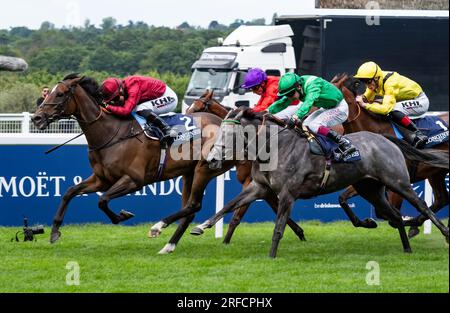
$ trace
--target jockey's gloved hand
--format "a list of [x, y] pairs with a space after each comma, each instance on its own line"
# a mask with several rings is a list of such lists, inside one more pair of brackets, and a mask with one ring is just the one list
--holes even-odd
[[287, 127], [290, 128], [294, 128], [298, 125], [300, 121], [298, 117], [296, 116], [298, 115], [293, 115], [287, 122]]

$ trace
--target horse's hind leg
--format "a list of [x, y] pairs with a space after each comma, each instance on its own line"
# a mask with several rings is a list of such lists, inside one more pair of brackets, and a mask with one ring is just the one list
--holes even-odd
[[[428, 179], [433, 191], [434, 199], [434, 203], [430, 206], [430, 210], [435, 213], [444, 207], [449, 204], [449, 196], [447, 191], [445, 179], [446, 177], [446, 173], [440, 173], [434, 176], [433, 176]], [[422, 225], [428, 217], [422, 214], [409, 221], [412, 225]]]
[[[394, 208], [400, 212], [401, 212], [401, 207], [404, 199], [401, 196], [394, 192], [390, 191], [388, 197], [390, 203]], [[410, 239], [414, 237], [420, 233], [419, 227], [414, 225], [411, 225], [408, 232], [408, 238], [410, 238]], [[403, 225], [408, 226], [409, 222], [410, 221], [405, 221]]]
[[98, 191], [102, 190], [105, 186], [103, 182], [94, 174], [90, 176], [90, 177], [76, 185], [69, 188], [65, 193], [54, 217], [53, 224], [51, 232], [50, 242], [53, 243], [57, 241], [60, 237], [62, 233], [58, 230], [62, 224], [69, 202], [77, 195], [92, 193]]
[[377, 227], [377, 223], [371, 218], [366, 218], [365, 220], [361, 221], [356, 215], [347, 203], [349, 199], [359, 194], [358, 193], [352, 186], [350, 186], [340, 195], [339, 196], [339, 201], [340, 205], [352, 223], [354, 227], [372, 228], [376, 228]]
[[249, 205], [245, 205], [235, 210], [229, 224], [228, 229], [223, 241], [224, 244], [229, 244], [235, 230], [240, 223], [241, 220], [247, 211], [249, 207]]
[[392, 186], [386, 186], [397, 193], [409, 202], [421, 213], [425, 216], [425, 219], [430, 219], [442, 233], [448, 242], [449, 231], [448, 227], [445, 226], [435, 215], [427, 205], [424, 200], [420, 199], [414, 191], [409, 183], [397, 182], [396, 184], [392, 184]]
[[128, 175], [124, 175], [111, 187], [100, 197], [98, 204], [99, 208], [108, 216], [113, 224], [117, 224], [127, 220], [135, 216], [133, 213], [122, 210], [119, 215], [110, 210], [108, 206], [108, 202], [113, 199], [120, 197], [137, 190], [140, 188]]
[[402, 243], [404, 252], [410, 253], [411, 249], [401, 215], [396, 209], [392, 207], [387, 198], [385, 192], [385, 187], [379, 182], [371, 179], [367, 179], [357, 183], [353, 185], [359, 194], [373, 205], [378, 214], [389, 220], [389, 224], [394, 227], [398, 229], [399, 233]]

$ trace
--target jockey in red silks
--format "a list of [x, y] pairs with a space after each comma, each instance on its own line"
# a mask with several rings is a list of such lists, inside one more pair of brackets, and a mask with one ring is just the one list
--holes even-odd
[[162, 141], [167, 140], [171, 135], [171, 127], [161, 118], [158, 115], [171, 112], [176, 108], [178, 100], [176, 93], [162, 81], [151, 77], [135, 76], [129, 76], [122, 80], [115, 78], [108, 78], [102, 84], [100, 91], [103, 101], [106, 105], [106, 109], [116, 115], [123, 116], [128, 116], [133, 111], [145, 118], [148, 124], [152, 123], [161, 130], [164, 136]]
[[[280, 77], [274, 76], [268, 76], [262, 69], [258, 68], [253, 68], [248, 71], [245, 77], [244, 83], [241, 88], [247, 89], [260, 96], [260, 98], [256, 105], [252, 108], [253, 112], [259, 112], [267, 110], [268, 107], [278, 99], [278, 85]], [[285, 110], [274, 115], [281, 119], [288, 119], [295, 112], [299, 102], [298, 100], [294, 100], [289, 107]]]

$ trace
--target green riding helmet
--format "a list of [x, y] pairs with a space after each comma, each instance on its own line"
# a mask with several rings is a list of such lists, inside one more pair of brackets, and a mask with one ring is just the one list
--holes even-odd
[[290, 72], [285, 74], [281, 77], [279, 81], [278, 88], [279, 91], [277, 95], [281, 97], [286, 95], [297, 87], [299, 83], [300, 76], [294, 73]]

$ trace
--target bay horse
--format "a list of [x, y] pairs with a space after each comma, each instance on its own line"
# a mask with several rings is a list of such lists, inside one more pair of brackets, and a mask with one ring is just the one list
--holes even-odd
[[[36, 111], [31, 121], [42, 131], [57, 119], [75, 117], [87, 140], [89, 151], [88, 157], [93, 173], [90, 177], [78, 184], [69, 188], [65, 193], [54, 217], [50, 240], [52, 244], [61, 237], [60, 229], [69, 203], [75, 196], [88, 193], [103, 192], [99, 199], [98, 206], [109, 218], [114, 225], [133, 217], [132, 213], [124, 211], [117, 214], [109, 209], [108, 204], [110, 200], [132, 193], [151, 183], [171, 179], [179, 176], [183, 176], [182, 205], [182, 212], [189, 212], [180, 222], [169, 242], [159, 253], [164, 254], [174, 251], [178, 242], [195, 215], [201, 208], [204, 191], [209, 181], [233, 167], [233, 162], [227, 162], [221, 170], [211, 170], [204, 158], [214, 142], [214, 136], [222, 121], [219, 117], [208, 113], [194, 113], [188, 118], [195, 119], [202, 133], [201, 144], [201, 158], [174, 159], [168, 149], [163, 168], [161, 168], [160, 155], [162, 153], [160, 141], [147, 138], [134, 118], [122, 118], [111, 114], [102, 107], [98, 83], [92, 78], [72, 74], [67, 76], [55, 86], [47, 98]], [[189, 144], [189, 152], [193, 155], [195, 146], [192, 140]], [[148, 234], [154, 238], [159, 234], [152, 231]]]
[[[346, 74], [338, 74], [331, 81], [343, 92], [345, 99], [349, 106], [349, 115], [348, 119], [343, 125], [346, 134], [361, 131], [367, 131], [382, 134], [396, 135], [390, 121], [387, 117], [373, 113], [363, 108], [356, 102], [356, 98], [360, 85], [360, 81]], [[448, 194], [445, 180], [448, 173], [448, 169], [441, 168], [419, 162], [413, 162], [406, 160], [407, 165], [410, 176], [411, 183], [415, 183], [427, 179], [432, 187], [434, 196], [434, 201], [431, 207], [432, 212], [437, 212], [444, 207], [449, 204], [449, 194]], [[375, 226], [371, 220], [360, 221], [347, 204], [347, 200], [357, 194], [353, 189], [349, 188], [340, 197], [339, 201], [354, 225], [371, 228]], [[405, 223], [411, 225], [409, 235], [410, 239], [419, 233], [418, 225], [422, 225], [427, 218], [422, 214]], [[400, 211], [403, 199], [397, 193], [390, 193], [390, 202]], [[449, 152], [449, 145], [448, 141], [432, 147], [435, 149]], [[448, 124], [450, 115], [446, 112], [438, 116]]]
[[[287, 220], [293, 205], [296, 199], [305, 199], [334, 192], [348, 186], [352, 185], [360, 195], [374, 206], [378, 215], [388, 220], [391, 226], [398, 229], [402, 243], [404, 252], [412, 252], [400, 213], [390, 205], [385, 192], [387, 188], [396, 192], [406, 199], [420, 212], [432, 220], [447, 240], [449, 231], [427, 206], [425, 202], [417, 196], [410, 184], [408, 171], [403, 153], [397, 145], [383, 136], [370, 132], [363, 131], [347, 135], [360, 152], [361, 160], [351, 163], [333, 163], [328, 180], [323, 184], [324, 170], [326, 163], [325, 157], [311, 154], [306, 137], [300, 127], [295, 131], [283, 131], [287, 129], [276, 127], [278, 139], [276, 147], [270, 147], [270, 154], [278, 159], [278, 163], [274, 170], [260, 170], [261, 163], [258, 158], [252, 163], [252, 181], [248, 187], [232, 200], [220, 211], [203, 223], [193, 228], [190, 234], [201, 235], [206, 228], [210, 228], [227, 213], [243, 205], [247, 205], [258, 199], [263, 199], [271, 203], [277, 198], [279, 204], [276, 223], [272, 238], [272, 245], [269, 256], [275, 258], [279, 243], [283, 235]], [[228, 134], [229, 138], [240, 135], [246, 150], [249, 149], [249, 140], [245, 138], [243, 129], [249, 125], [256, 128], [266, 121], [265, 126], [276, 125], [271, 119], [265, 119], [262, 114], [254, 113], [248, 110], [237, 109], [229, 113], [221, 127], [223, 133]], [[235, 156], [240, 152], [235, 151], [233, 143], [219, 138], [206, 159], [213, 165], [217, 165], [228, 156]], [[274, 135], [272, 127], [265, 127], [266, 139]], [[235, 127], [226, 127], [229, 122]], [[255, 151], [260, 151], [260, 147], [256, 147]], [[266, 140], [265, 145], [269, 145]]]
[[[187, 114], [192, 114], [198, 112], [207, 112], [218, 116], [222, 119], [224, 119], [231, 109], [222, 105], [213, 97], [214, 91], [206, 90], [204, 94], [193, 102], [186, 111]], [[242, 219], [249, 207], [249, 205], [245, 205], [235, 210], [229, 224], [228, 229], [223, 241], [224, 244], [229, 244], [235, 230], [240, 223]], [[251, 171], [252, 165], [251, 161], [245, 160], [240, 162], [236, 166], [236, 173], [237, 179], [242, 185], [244, 189], [251, 183]], [[291, 228], [301, 241], [305, 241], [304, 231], [290, 217], [287, 222], [288, 226]]]

